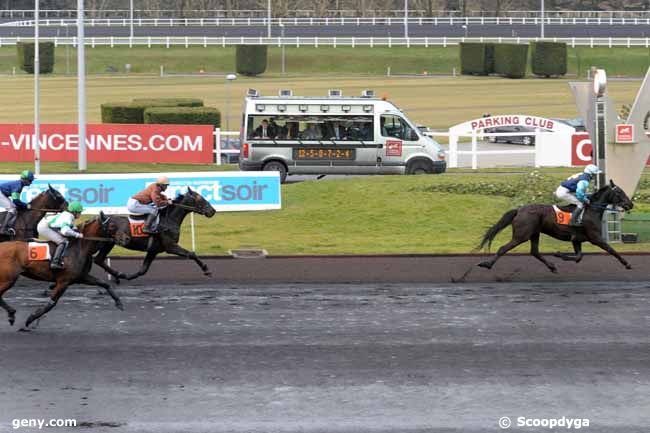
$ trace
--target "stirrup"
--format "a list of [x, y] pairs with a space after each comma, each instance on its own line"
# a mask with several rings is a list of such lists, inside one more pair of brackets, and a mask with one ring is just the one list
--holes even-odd
[[60, 262], [58, 262], [52, 261], [50, 264], [50, 269], [53, 270], [61, 270], [65, 269], [64, 264]]

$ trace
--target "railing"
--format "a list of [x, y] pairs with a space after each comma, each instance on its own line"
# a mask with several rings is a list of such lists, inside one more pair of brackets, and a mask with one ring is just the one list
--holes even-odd
[[[173, 18], [134, 18], [133, 25], [137, 27], [203, 27], [226, 26], [267, 26], [269, 20], [265, 17], [237, 17], [229, 18], [221, 17], [199, 18]], [[380, 26], [403, 25], [404, 17], [296, 17], [294, 18], [272, 18], [270, 23], [274, 26], [283, 25], [288, 27], [295, 26], [338, 26], [345, 25], [368, 26]], [[497, 17], [472, 16], [464, 17], [446, 16], [442, 17], [410, 17], [408, 21], [409, 25], [431, 26], [444, 25], [540, 25], [543, 20], [539, 17], [527, 17], [523, 16]], [[544, 24], [552, 25], [650, 25], [650, 13], [639, 17], [606, 16], [590, 17], [566, 17], [545, 15]], [[123, 27], [130, 26], [131, 21], [128, 17], [118, 18], [98, 18], [88, 17], [85, 21], [87, 27]], [[53, 18], [43, 17], [39, 25], [60, 27], [76, 25], [76, 18]], [[34, 19], [3, 22], [0, 26], [19, 27], [34, 27]]]
[[[221, 46], [242, 45], [301, 46], [349, 46], [353, 47], [398, 46], [408, 47], [415, 46], [444, 46], [457, 45], [463, 42], [486, 42], [528, 44], [541, 38], [509, 37], [479, 37], [475, 38], [455, 37], [414, 37], [408, 38], [396, 37], [273, 37], [184, 37], [85, 37], [85, 45], [90, 47], [105, 46], [113, 47], [118, 46], [163, 46], [167, 47], [176, 46]], [[641, 47], [650, 48], [650, 38], [634, 38], [630, 37], [622, 38], [607, 37], [601, 38], [556, 38], [544, 38], [544, 41], [565, 42], [572, 47], [578, 46], [623, 47]], [[41, 37], [40, 41], [53, 41], [56, 46], [77, 46], [77, 41], [76, 37]], [[34, 40], [33, 38], [9, 37], [0, 37], [0, 47], [7, 45], [14, 45], [18, 42]]]
[[[239, 137], [240, 133], [236, 131], [223, 131], [219, 128], [216, 128], [213, 134], [215, 138], [215, 143], [213, 152], [215, 156], [214, 160], [216, 165], [222, 165], [222, 155], [230, 155], [239, 154], [241, 150], [232, 148], [222, 149], [222, 136], [230, 137], [234, 136]], [[227, 161], [230, 162], [230, 160]]]
[[[569, 18], [646, 18], [650, 17], [650, 10], [618, 10], [604, 11], [590, 10], [578, 11], [556, 10], [546, 10], [544, 15], [548, 17]], [[201, 17], [205, 18], [224, 17], [246, 18], [251, 17], [267, 17], [267, 9], [241, 9], [237, 10], [207, 9], [208, 10], [182, 11], [183, 17]], [[541, 12], [537, 10], [505, 11], [501, 10], [470, 10], [466, 12], [468, 17], [493, 17], [540, 18]], [[462, 17], [462, 12], [457, 10], [439, 10], [409, 9], [409, 16], [419, 18], [439, 17], [437, 18], [451, 17], [458, 18]], [[178, 9], [134, 9], [134, 16], [142, 18], [172, 18], [181, 15]], [[90, 18], [128, 18], [130, 14], [130, 9], [104, 9], [100, 10], [86, 9], [86, 16]], [[74, 9], [40, 9], [40, 16], [44, 18], [74, 18], [78, 12]], [[403, 18], [404, 10], [400, 9], [382, 10], [376, 9], [366, 9], [363, 17], [380, 17]], [[34, 17], [34, 9], [24, 9], [20, 10], [0, 10], [0, 19], [25, 19]], [[326, 16], [330, 18], [349, 17], [356, 17], [360, 15], [359, 11], [354, 9], [326, 10]], [[313, 9], [287, 10], [287, 17], [317, 17], [318, 13]], [[278, 11], [274, 10], [274, 15], [278, 15]]]

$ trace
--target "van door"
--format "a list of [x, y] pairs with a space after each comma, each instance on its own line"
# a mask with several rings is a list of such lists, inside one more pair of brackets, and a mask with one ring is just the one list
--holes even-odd
[[377, 149], [377, 157], [380, 165], [379, 172], [386, 173], [402, 172], [406, 161], [409, 155], [421, 149], [424, 146], [419, 142], [420, 138], [418, 134], [400, 115], [387, 113], [380, 116], [380, 133], [384, 144]]

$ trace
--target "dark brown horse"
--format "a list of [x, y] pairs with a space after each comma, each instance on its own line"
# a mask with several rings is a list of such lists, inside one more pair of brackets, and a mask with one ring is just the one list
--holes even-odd
[[[29, 203], [30, 209], [19, 210], [16, 219], [15, 228], [16, 236], [11, 238], [4, 235], [0, 235], [0, 242], [11, 240], [24, 240], [37, 237], [36, 229], [37, 225], [47, 212], [59, 212], [65, 210], [67, 206], [67, 202], [61, 193], [48, 184], [48, 188], [39, 194]], [[4, 217], [4, 212], [0, 214], [0, 222]]]
[[212, 275], [207, 266], [198, 257], [195, 252], [184, 249], [178, 243], [180, 236], [180, 228], [185, 217], [193, 211], [209, 218], [213, 217], [217, 211], [198, 193], [188, 188], [188, 192], [176, 198], [171, 205], [161, 210], [160, 215], [159, 233], [149, 236], [132, 238], [129, 219], [122, 216], [111, 217], [118, 228], [116, 237], [126, 241], [119, 244], [128, 249], [147, 252], [140, 270], [133, 274], [127, 275], [110, 268], [106, 262], [106, 258], [114, 246], [113, 244], [106, 244], [99, 252], [95, 258], [94, 262], [115, 278], [118, 283], [120, 278], [132, 280], [146, 273], [158, 254], [163, 252], [191, 259], [196, 262], [206, 276]]
[[[14, 324], [16, 311], [1, 298], [15, 283], [21, 275], [35, 280], [55, 282], [48, 304], [39, 308], [30, 315], [23, 329], [26, 330], [32, 322], [40, 318], [52, 309], [70, 285], [77, 284], [97, 285], [104, 288], [113, 299], [117, 308], [123, 309], [122, 303], [109, 284], [89, 275], [92, 265], [92, 255], [108, 242], [112, 244], [117, 227], [111, 223], [111, 218], [101, 215], [88, 221], [81, 225], [80, 230], [85, 238], [72, 240], [65, 261], [65, 269], [61, 271], [52, 271], [48, 260], [30, 260], [28, 249], [28, 242], [20, 241], [5, 242], [0, 244], [0, 306], [7, 311], [10, 325]], [[54, 251], [56, 245], [50, 242], [50, 250]]]
[[[609, 185], [604, 186], [591, 197], [590, 202], [585, 208], [582, 227], [574, 228], [556, 223], [555, 212], [553, 206], [547, 205], [528, 205], [506, 212], [499, 221], [486, 232], [480, 244], [479, 248], [489, 247], [498, 233], [511, 224], [513, 233], [511, 240], [500, 248], [491, 260], [482, 262], [477, 265], [490, 270], [499, 258], [515, 247], [527, 241], [531, 242], [530, 254], [542, 262], [553, 272], [557, 272], [555, 265], [547, 261], [539, 252], [539, 241], [541, 233], [563, 241], [572, 241], [575, 254], [557, 254], [556, 256], [564, 260], [578, 262], [582, 260], [582, 242], [589, 242], [601, 248], [618, 259], [627, 269], [631, 269], [630, 264], [622, 257], [602, 238], [602, 224], [603, 214], [608, 206], [619, 207], [627, 211], [633, 208], [633, 204], [623, 190], [610, 181]], [[572, 212], [574, 205], [562, 209]]]

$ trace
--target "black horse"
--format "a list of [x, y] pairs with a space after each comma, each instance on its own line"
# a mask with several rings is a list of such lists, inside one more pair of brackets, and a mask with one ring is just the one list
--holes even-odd
[[[585, 208], [582, 227], [574, 228], [556, 223], [554, 207], [550, 205], [529, 205], [508, 211], [502, 217], [499, 222], [490, 228], [484, 235], [479, 248], [489, 247], [498, 233], [511, 224], [513, 232], [511, 241], [499, 248], [492, 260], [481, 262], [478, 266], [490, 269], [499, 258], [515, 247], [527, 241], [531, 242], [531, 255], [543, 263], [553, 272], [557, 272], [555, 265], [547, 261], [539, 252], [539, 240], [542, 233], [563, 241], [572, 241], [575, 254], [555, 254], [560, 258], [567, 261], [581, 262], [582, 256], [582, 242], [589, 242], [601, 248], [618, 259], [627, 269], [631, 269], [631, 265], [612, 248], [602, 237], [602, 224], [603, 214], [608, 206], [620, 207], [627, 211], [633, 208], [633, 204], [624, 191], [610, 180], [610, 184], [601, 188], [591, 197], [589, 205]], [[576, 207], [572, 205], [561, 209], [571, 211]]]
[[[38, 224], [47, 212], [60, 212], [66, 209], [68, 204], [62, 194], [48, 184], [48, 188], [39, 194], [29, 203], [31, 209], [18, 210], [15, 226], [15, 236], [11, 237], [4, 235], [0, 235], [0, 242], [11, 240], [25, 240], [37, 237], [36, 228]], [[0, 222], [4, 219], [5, 212], [0, 213]]]
[[127, 249], [147, 252], [140, 270], [133, 274], [129, 275], [116, 271], [107, 265], [106, 259], [115, 244], [106, 244], [95, 257], [94, 262], [115, 278], [118, 283], [120, 278], [132, 280], [146, 273], [157, 255], [163, 252], [191, 259], [195, 261], [206, 276], [212, 275], [206, 266], [193, 251], [189, 251], [181, 247], [178, 243], [180, 236], [180, 228], [185, 217], [191, 212], [195, 212], [210, 218], [214, 216], [216, 212], [212, 206], [198, 193], [188, 188], [187, 193], [179, 196], [167, 207], [160, 211], [159, 233], [149, 236], [138, 237], [132, 236], [129, 219], [123, 216], [113, 216], [111, 221], [119, 227], [116, 238], [128, 241], [119, 243]]

